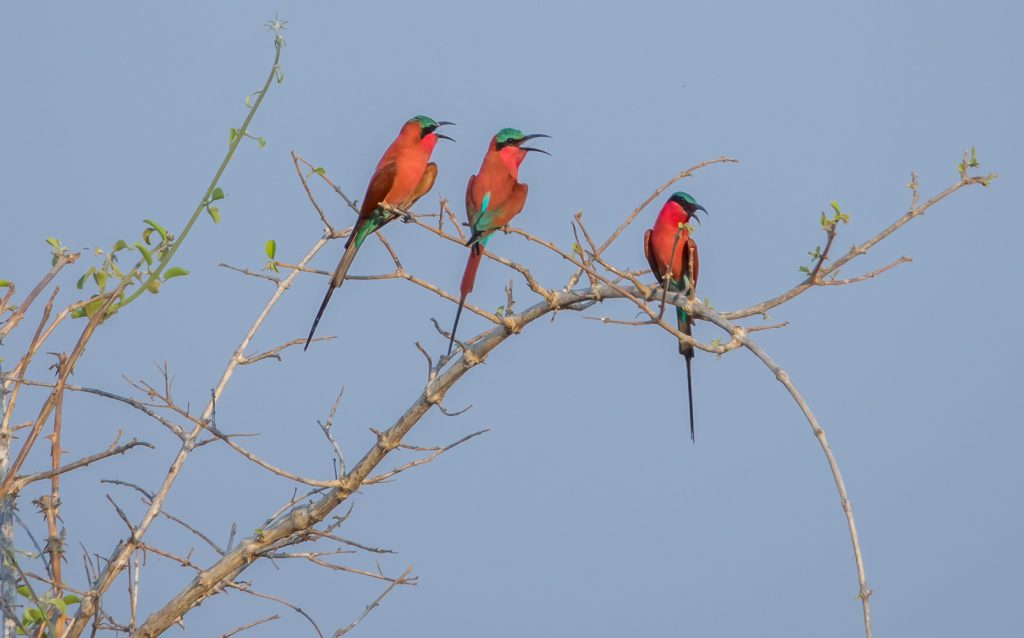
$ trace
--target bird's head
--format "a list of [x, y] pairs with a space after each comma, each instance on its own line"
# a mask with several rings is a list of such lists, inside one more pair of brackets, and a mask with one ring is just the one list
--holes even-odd
[[454, 123], [446, 121], [437, 121], [425, 115], [418, 115], [407, 121], [406, 125], [417, 127], [420, 139], [424, 139], [431, 135], [437, 138], [455, 141], [454, 139], [446, 135], [435, 132], [439, 127], [447, 125], [453, 125]]
[[[494, 149], [499, 152], [513, 153], [517, 158], [517, 163], [522, 161], [526, 154], [531, 151], [544, 153], [550, 155], [547, 151], [538, 148], [522, 146], [522, 144], [531, 139], [540, 138], [550, 138], [550, 136], [545, 134], [535, 134], [525, 135], [522, 131], [512, 128], [503, 128], [493, 138]], [[504, 149], [511, 149], [507, 151]]]
[[669, 201], [679, 205], [686, 213], [688, 217], [695, 220], [700, 224], [700, 220], [695, 211], [700, 210], [707, 213], [707, 210], [694, 199], [692, 195], [682, 191], [677, 191], [670, 196]]

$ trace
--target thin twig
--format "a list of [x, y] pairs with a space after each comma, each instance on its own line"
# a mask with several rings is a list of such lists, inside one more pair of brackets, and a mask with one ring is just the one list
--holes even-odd
[[275, 614], [274, 615], [255, 621], [242, 625], [222, 635], [221, 638], [229, 638], [243, 631], [268, 622], [281, 619], [279, 615]]
[[339, 638], [355, 628], [372, 610], [378, 606], [389, 593], [399, 585], [406, 584], [408, 576], [412, 573], [412, 566], [409, 566], [401, 576], [390, 584], [374, 601], [367, 606], [360, 616], [347, 626], [338, 630], [334, 633], [333, 638]]

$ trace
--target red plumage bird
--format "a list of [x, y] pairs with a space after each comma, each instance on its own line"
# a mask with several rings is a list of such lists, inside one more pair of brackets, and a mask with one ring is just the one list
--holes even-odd
[[523, 210], [529, 186], [518, 181], [518, 168], [529, 151], [551, 154], [541, 149], [522, 146], [528, 140], [541, 137], [551, 137], [544, 134], [525, 135], [517, 129], [503, 128], [492, 138], [478, 174], [470, 177], [467, 187], [466, 206], [471, 236], [465, 244], [471, 248], [460, 286], [460, 298], [447, 354], [451, 353], [459, 320], [468, 294], [472, 291], [479, 266], [485, 251], [485, 247], [493, 232], [509, 224], [512, 219]]
[[[692, 219], [699, 221], [696, 215], [696, 210], [708, 211], [687, 193], [681, 191], [673, 194], [662, 208], [653, 228], [645, 232], [644, 251], [649, 264], [656, 277], [668, 290], [682, 292], [693, 299], [699, 272], [698, 248], [689, 233], [688, 222]], [[686, 360], [691, 440], [695, 440], [691, 363], [694, 353], [693, 347], [680, 343], [679, 350]], [[691, 335], [693, 320], [682, 308], [677, 307], [677, 321], [679, 331], [687, 335]]]
[[437, 164], [429, 161], [432, 152], [439, 138], [453, 140], [446, 135], [437, 133], [436, 129], [452, 122], [437, 121], [421, 115], [412, 118], [405, 123], [394, 142], [386, 150], [373, 173], [360, 209], [359, 216], [345, 245], [345, 250], [329, 283], [327, 292], [317, 313], [304, 346], [306, 350], [335, 289], [341, 286], [357, 252], [366, 238], [376, 230], [394, 219], [395, 215], [378, 207], [383, 204], [403, 209], [407, 209], [432, 188], [437, 174]]

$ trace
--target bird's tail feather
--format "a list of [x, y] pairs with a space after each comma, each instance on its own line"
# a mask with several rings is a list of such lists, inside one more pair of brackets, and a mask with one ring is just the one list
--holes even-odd
[[[694, 351], [692, 345], [680, 343], [679, 348], [680, 354], [684, 356], [686, 361], [687, 384], [690, 428], [691, 440], [695, 442], [695, 433], [691, 368]], [[681, 308], [677, 308], [677, 321], [679, 331], [688, 336], [692, 336], [692, 321], [686, 312]]]
[[346, 248], [332, 277], [329, 283], [327, 291], [317, 313], [304, 346], [304, 351], [308, 349], [317, 327], [326, 308], [333, 294], [335, 289], [341, 286], [358, 250], [360, 242], [355, 242], [351, 241], [354, 234], [350, 237], [350, 241], [346, 243]]
[[471, 244], [470, 252], [461, 282], [460, 287], [460, 301], [451, 333], [448, 351], [449, 356], [452, 350], [459, 321], [467, 296], [473, 289], [476, 277], [484, 252], [484, 248], [482, 244], [478, 243]]
[[470, 254], [460, 285], [460, 292], [465, 298], [473, 289], [478, 270], [484, 253], [484, 245], [477, 243], [471, 246]]
[[[679, 331], [688, 336], [692, 335], [691, 327], [692, 323], [685, 310], [677, 307], [677, 323]], [[693, 347], [688, 344], [679, 343], [679, 353], [689, 359], [693, 357], [694, 353]]]
[[690, 357], [686, 357], [687, 381], [689, 417], [691, 441], [695, 443], [695, 428], [693, 404], [692, 377], [691, 370], [692, 356]]

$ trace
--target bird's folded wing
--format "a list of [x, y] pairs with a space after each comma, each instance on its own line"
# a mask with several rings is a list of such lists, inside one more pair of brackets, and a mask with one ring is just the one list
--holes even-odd
[[372, 176], [360, 209], [360, 218], [369, 217], [380, 203], [384, 201], [386, 197], [392, 188], [397, 174], [397, 162], [391, 161], [378, 168]]
[[422, 176], [413, 193], [401, 203], [401, 208], [408, 209], [412, 207], [419, 199], [430, 191], [435, 182], [438, 170], [436, 162], [428, 163]]

